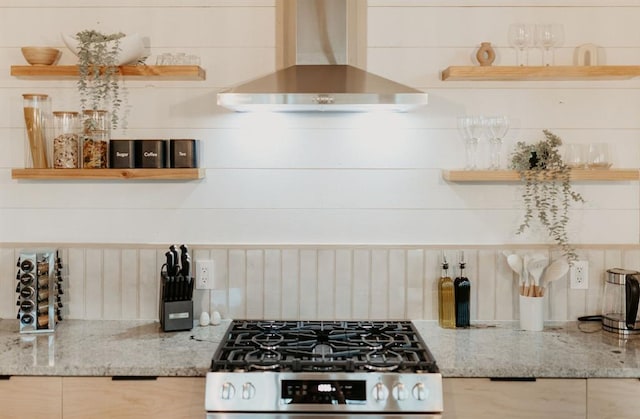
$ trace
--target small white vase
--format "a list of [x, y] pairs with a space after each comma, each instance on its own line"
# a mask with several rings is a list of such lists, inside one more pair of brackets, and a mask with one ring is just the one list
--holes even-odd
[[[127, 35], [119, 40], [119, 48], [120, 50], [116, 61], [116, 65], [122, 65], [134, 62], [143, 56], [144, 50], [144, 45], [141, 37], [136, 33], [129, 35]], [[63, 42], [74, 55], [78, 56], [78, 50], [79, 42], [75, 37], [63, 33], [61, 34]], [[116, 41], [109, 41], [108, 44], [111, 44]]]

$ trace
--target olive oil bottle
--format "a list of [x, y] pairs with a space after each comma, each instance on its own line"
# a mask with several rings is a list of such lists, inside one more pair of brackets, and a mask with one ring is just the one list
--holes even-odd
[[465, 272], [466, 264], [464, 260], [464, 252], [462, 251], [460, 255], [459, 268], [459, 275], [454, 282], [455, 306], [455, 311], [456, 327], [470, 327], [470, 280], [466, 277]]
[[449, 266], [447, 262], [446, 257], [443, 252], [442, 259], [442, 269], [441, 276], [438, 282], [438, 297], [439, 319], [439, 325], [443, 328], [456, 328], [455, 316], [454, 282], [448, 272]]

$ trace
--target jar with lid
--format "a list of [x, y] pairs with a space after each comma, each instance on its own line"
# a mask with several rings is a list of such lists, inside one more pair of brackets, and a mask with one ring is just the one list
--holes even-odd
[[109, 131], [111, 126], [110, 125], [110, 121], [109, 112], [105, 110], [84, 110], [82, 115], [83, 119], [83, 127], [85, 134], [95, 130], [102, 131]]
[[109, 131], [101, 130], [94, 130], [84, 134], [83, 147], [82, 145], [83, 168], [108, 168], [109, 148]]
[[51, 149], [47, 139], [48, 127], [50, 122], [51, 102], [49, 96], [45, 94], [28, 94], [23, 94], [23, 107], [27, 137], [25, 152], [26, 156], [25, 161], [25, 167], [42, 168], [50, 168], [50, 163]]
[[78, 112], [60, 111], [55, 111], [53, 115], [54, 138], [53, 139], [53, 168], [80, 168], [80, 120]]

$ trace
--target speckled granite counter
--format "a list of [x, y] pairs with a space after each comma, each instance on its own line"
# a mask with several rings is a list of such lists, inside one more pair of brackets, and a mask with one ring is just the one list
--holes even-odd
[[[229, 322], [217, 326], [195, 327], [192, 331], [164, 333], [156, 322], [132, 321], [92, 321], [64, 320], [51, 335], [19, 335], [16, 320], [0, 320], [0, 375], [112, 376], [117, 375], [150, 376], [204, 376], [209, 369], [211, 358]], [[443, 330], [434, 321], [415, 321], [416, 326], [434, 355], [444, 377], [557, 377], [574, 378], [597, 377], [640, 377], [640, 338], [620, 340], [614, 335], [601, 331], [598, 323], [579, 325], [573, 322], [546, 326], [543, 332], [527, 332], [518, 330], [518, 322], [512, 322], [481, 325], [465, 330]]]
[[229, 323], [225, 321], [219, 326], [196, 327], [190, 331], [163, 333], [158, 322], [140, 321], [98, 321], [66, 320], [60, 323], [54, 333], [44, 335], [40, 334], [20, 335], [17, 320], [1, 320], [0, 325], [0, 375], [51, 375], [74, 376], [112, 376], [121, 375], [144, 376], [204, 376], [209, 368], [214, 351]]

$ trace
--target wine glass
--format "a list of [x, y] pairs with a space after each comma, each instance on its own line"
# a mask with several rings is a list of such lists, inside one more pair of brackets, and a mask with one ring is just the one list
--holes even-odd
[[541, 24], [536, 25], [535, 36], [535, 45], [539, 47], [542, 51], [542, 62], [543, 66], [549, 66], [554, 64], [554, 50], [553, 48], [560, 44], [563, 37], [563, 30], [562, 25], [556, 24]]
[[477, 167], [477, 157], [478, 139], [472, 136], [472, 131], [473, 117], [466, 116], [458, 117], [457, 122], [458, 130], [464, 142], [465, 148], [465, 170], [475, 170]]
[[519, 66], [528, 65], [528, 53], [527, 49], [531, 46], [533, 40], [530, 25], [526, 24], [511, 24], [509, 27], [509, 44], [516, 49], [516, 54], [517, 58], [516, 63]]
[[489, 141], [490, 145], [490, 159], [489, 170], [499, 170], [501, 165], [500, 160], [501, 154], [501, 150], [503, 139], [509, 128], [509, 119], [505, 116], [495, 116], [487, 118], [486, 125], [489, 131], [490, 137]]

